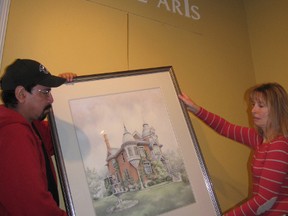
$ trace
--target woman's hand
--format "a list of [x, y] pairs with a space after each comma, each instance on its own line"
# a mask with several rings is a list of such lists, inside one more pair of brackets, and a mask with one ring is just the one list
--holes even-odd
[[195, 114], [196, 114], [200, 111], [200, 107], [191, 100], [186, 94], [183, 93], [178, 95], [179, 99], [180, 99], [184, 102], [187, 107], [188, 110]]
[[62, 73], [57, 76], [64, 78], [69, 82], [72, 82], [74, 77], [78, 76], [77, 75], [77, 74], [70, 72], [65, 72], [67, 73]]

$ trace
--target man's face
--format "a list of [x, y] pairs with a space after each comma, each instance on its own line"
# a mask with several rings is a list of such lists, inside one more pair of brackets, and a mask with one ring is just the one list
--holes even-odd
[[49, 111], [54, 100], [51, 94], [51, 88], [40, 85], [35, 85], [37, 86], [33, 87], [30, 94], [28, 94], [25, 102], [27, 106], [27, 115], [26, 115], [30, 121], [37, 120], [41, 120], [45, 119]]

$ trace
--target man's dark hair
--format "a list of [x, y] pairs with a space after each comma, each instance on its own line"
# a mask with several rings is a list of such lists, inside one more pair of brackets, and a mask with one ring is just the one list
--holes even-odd
[[[18, 101], [15, 95], [15, 90], [2, 90], [1, 94], [1, 98], [5, 106], [9, 108], [16, 108], [18, 104]], [[30, 92], [31, 94], [31, 91], [35, 85], [36, 84], [32, 84], [32, 85], [25, 87], [24, 87], [26, 91]]]

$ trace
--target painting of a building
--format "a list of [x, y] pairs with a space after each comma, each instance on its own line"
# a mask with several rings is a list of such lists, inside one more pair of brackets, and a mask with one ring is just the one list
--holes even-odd
[[123, 126], [124, 130], [122, 141], [122, 143], [118, 144], [119, 148], [114, 148], [112, 147], [107, 134], [103, 134], [105, 143], [107, 148], [106, 166], [107, 166], [109, 174], [105, 180], [105, 185], [107, 190], [114, 194], [137, 190], [141, 190], [152, 185], [166, 181], [181, 181], [180, 175], [176, 175], [171, 168], [169, 161], [162, 153], [162, 149], [165, 145], [160, 143], [153, 127], [150, 127], [146, 122], [143, 125], [142, 134], [137, 131], [130, 133], [125, 126]]
[[163, 99], [163, 95], [160, 87], [138, 91], [131, 91], [118, 94], [112, 94], [70, 101], [73, 113], [73, 120], [77, 129], [77, 138], [86, 174], [87, 183], [95, 213], [100, 216], [112, 215], [123, 216], [127, 215], [136, 216], [154, 216], [190, 205], [196, 202], [182, 155], [179, 141], [174, 133], [174, 129]]

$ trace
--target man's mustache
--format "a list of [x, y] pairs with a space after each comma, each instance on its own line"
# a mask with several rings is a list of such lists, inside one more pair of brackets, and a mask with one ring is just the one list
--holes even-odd
[[50, 111], [50, 110], [52, 107], [52, 105], [50, 104], [46, 106], [43, 111]]
[[37, 119], [41, 121], [45, 119], [50, 111], [51, 108], [52, 110], [52, 107], [50, 103], [49, 105], [48, 105], [44, 108], [42, 113], [39, 117], [39, 118]]

